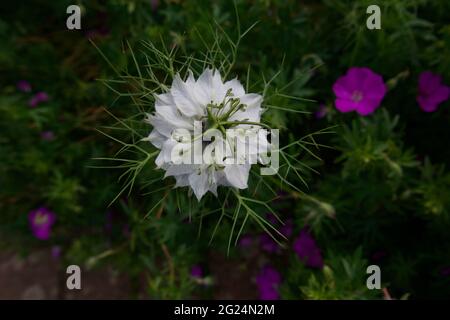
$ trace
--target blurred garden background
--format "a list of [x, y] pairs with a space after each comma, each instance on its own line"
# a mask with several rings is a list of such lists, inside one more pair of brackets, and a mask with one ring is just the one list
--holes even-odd
[[[56, 1], [31, 0], [1, 3], [0, 32], [0, 299], [439, 299], [450, 298], [450, 102], [450, 2], [443, 0], [309, 0], [253, 0], [219, 1], [160, 0]], [[152, 161], [141, 168], [131, 189], [122, 176], [126, 170], [98, 160], [117, 156], [122, 146], [119, 141], [133, 141], [133, 135], [118, 126], [124, 118], [143, 122], [142, 130], [152, 131], [137, 111], [133, 85], [117, 81], [117, 74], [135, 76], [149, 64], [146, 53], [150, 44], [177, 52], [177, 57], [200, 55], [209, 48], [235, 39], [240, 31], [250, 30], [239, 42], [235, 64], [228, 78], [249, 79], [257, 92], [268, 79], [273, 79], [272, 104], [283, 108], [268, 108], [262, 118], [280, 131], [282, 145], [318, 132], [308, 149], [291, 154], [305, 165], [296, 191], [287, 184], [272, 185], [277, 197], [250, 194], [269, 202], [284, 223], [260, 206], [253, 209], [287, 237], [278, 243], [256, 223], [245, 223], [236, 238], [233, 221], [209, 206], [216, 201], [211, 193], [201, 205], [184, 189], [168, 193], [169, 178], [150, 184], [157, 169]], [[67, 265], [78, 264], [82, 270], [82, 291], [70, 291], [65, 287]], [[81, 6], [81, 30], [66, 29], [67, 7], [73, 4]], [[367, 6], [375, 4], [381, 8], [381, 30], [367, 30]], [[374, 264], [381, 268], [381, 290], [368, 290], [366, 267]], [[152, 105], [142, 105], [150, 113]]]

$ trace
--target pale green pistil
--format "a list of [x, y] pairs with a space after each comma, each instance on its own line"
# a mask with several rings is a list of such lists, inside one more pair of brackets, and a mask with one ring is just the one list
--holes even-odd
[[[206, 123], [206, 129], [219, 129], [225, 133], [226, 128], [231, 126], [232, 123], [228, 121], [230, 117], [240, 110], [244, 111], [246, 109], [247, 105], [241, 103], [239, 98], [235, 98], [230, 88], [225, 96], [224, 100], [219, 104], [215, 104], [211, 101], [206, 108], [207, 112]], [[234, 125], [242, 124], [243, 122], [235, 121]]]

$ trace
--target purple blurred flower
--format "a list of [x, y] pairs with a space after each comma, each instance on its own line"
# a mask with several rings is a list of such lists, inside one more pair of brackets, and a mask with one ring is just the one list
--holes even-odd
[[[293, 220], [291, 219], [289, 219], [277, 230], [287, 238], [291, 236], [293, 231]], [[267, 219], [272, 225], [276, 226], [280, 224], [280, 222], [276, 216], [273, 214], [271, 213], [267, 215]]]
[[51, 253], [52, 257], [56, 260], [61, 256], [61, 251], [62, 251], [60, 246], [53, 246], [51, 249]]
[[89, 39], [94, 39], [107, 37], [110, 33], [110, 29], [108, 27], [104, 26], [100, 26], [100, 27], [93, 29], [88, 30], [85, 34], [85, 37]]
[[95, 15], [95, 25], [92, 25], [91, 28], [87, 29], [86, 28], [85, 37], [89, 39], [94, 39], [107, 37], [110, 34], [109, 19], [110, 21], [108, 12], [104, 11], [98, 11]]
[[126, 225], [123, 225], [122, 230], [122, 235], [126, 238], [128, 239], [131, 238], [131, 230], [129, 225], [128, 224], [124, 224]]
[[348, 112], [355, 111], [364, 116], [372, 114], [380, 104], [387, 90], [387, 88], [381, 76], [373, 72], [371, 69], [363, 67], [351, 67], [345, 75], [340, 77], [333, 85], [333, 90], [336, 96], [335, 104], [337, 109], [342, 112]]
[[267, 252], [271, 253], [275, 253], [280, 251], [280, 249], [278, 245], [267, 233], [264, 233], [260, 235], [260, 244], [262, 249]]
[[293, 221], [292, 219], [288, 219], [285, 224], [279, 229], [280, 233], [284, 235], [287, 239], [288, 238], [292, 235], [293, 231]]
[[152, 11], [154, 12], [158, 9], [159, 5], [159, 2], [161, 1], [157, 0], [150, 0], [150, 3]]
[[37, 209], [30, 212], [28, 216], [29, 224], [34, 236], [41, 240], [46, 240], [50, 237], [51, 229], [56, 219], [56, 215], [51, 211], [44, 207], [42, 207]]
[[421, 109], [426, 112], [433, 112], [437, 110], [439, 104], [445, 101], [449, 98], [450, 94], [450, 87], [447, 86], [441, 83], [442, 79], [439, 75], [434, 74], [429, 71], [425, 71], [420, 74], [418, 84], [418, 94], [416, 99]]
[[323, 261], [322, 256], [320, 250], [317, 245], [314, 238], [311, 235], [309, 231], [306, 228], [301, 230], [299, 236], [295, 241], [293, 246], [294, 250], [300, 259], [304, 262], [306, 266], [314, 268], [323, 268]]
[[202, 278], [203, 276], [203, 272], [202, 268], [198, 265], [193, 265], [195, 266], [192, 266], [190, 273], [193, 278]]
[[49, 100], [49, 97], [47, 93], [43, 92], [38, 92], [30, 99], [28, 103], [30, 107], [35, 107], [39, 104], [43, 102], [45, 102]]
[[[264, 251], [271, 253], [276, 253], [280, 252], [280, 247], [276, 241], [270, 236], [266, 233], [262, 233], [260, 237], [260, 241], [261, 247]], [[288, 219], [284, 225], [278, 228], [278, 231], [282, 234], [287, 238], [288, 238], [292, 235], [293, 229], [293, 223], [292, 219]], [[268, 215], [268, 220], [275, 226], [279, 223], [276, 217], [272, 214]]]
[[284, 198], [289, 196], [289, 193], [283, 190], [278, 190], [277, 193], [277, 198], [273, 201], [280, 201], [280, 199]]
[[17, 82], [16, 86], [19, 91], [26, 92], [31, 92], [32, 88], [30, 83], [28, 81], [24, 80], [21, 80]]
[[440, 274], [443, 276], [450, 276], [450, 267], [445, 267], [440, 270]]
[[252, 245], [253, 241], [253, 237], [250, 235], [242, 235], [239, 241], [239, 246], [242, 248], [246, 248]]
[[53, 131], [42, 131], [40, 137], [41, 135], [41, 139], [47, 141], [51, 141], [55, 139], [55, 133], [54, 135]]
[[382, 259], [387, 255], [386, 251], [381, 250], [374, 252], [371, 256], [372, 260], [376, 261], [380, 261]]
[[317, 119], [321, 119], [325, 117], [328, 111], [327, 110], [326, 106], [323, 104], [321, 104], [317, 109], [314, 114], [315, 118]]
[[104, 228], [105, 226], [105, 231], [108, 233], [112, 232], [113, 226], [113, 212], [111, 211], [107, 211], [106, 214], [105, 219], [105, 223]]
[[281, 275], [273, 267], [269, 266], [265, 266], [257, 276], [256, 278], [256, 282], [260, 295], [260, 299], [265, 300], [275, 300], [279, 299], [278, 287], [281, 282]]

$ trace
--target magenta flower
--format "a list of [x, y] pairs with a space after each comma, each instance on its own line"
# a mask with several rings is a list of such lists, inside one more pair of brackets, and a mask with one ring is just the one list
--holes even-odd
[[46, 240], [50, 237], [51, 229], [56, 219], [56, 215], [51, 211], [44, 207], [42, 207], [37, 209], [30, 212], [28, 216], [29, 224], [34, 236], [38, 239], [42, 240]]
[[29, 82], [25, 80], [21, 80], [17, 82], [16, 86], [19, 91], [26, 92], [31, 92], [32, 88]]
[[35, 107], [39, 104], [43, 102], [45, 102], [49, 100], [49, 96], [44, 92], [38, 92], [28, 101], [28, 105], [31, 107]]
[[203, 271], [201, 267], [202, 266], [197, 265], [193, 265], [195, 266], [192, 266], [190, 273], [193, 278], [202, 278], [203, 276]]
[[418, 84], [418, 94], [416, 99], [419, 105], [423, 111], [428, 112], [433, 112], [437, 109], [439, 104], [445, 101], [449, 98], [450, 94], [450, 87], [447, 86], [441, 83], [442, 79], [439, 75], [434, 74], [429, 71], [425, 71], [420, 74]]
[[265, 266], [257, 276], [256, 278], [256, 282], [260, 295], [260, 299], [265, 300], [275, 300], [279, 299], [278, 287], [281, 282], [281, 275], [273, 267], [269, 266]]
[[305, 228], [305, 229], [301, 230], [299, 235], [297, 239], [295, 240], [294, 245], [294, 250], [298, 256], [304, 263], [306, 266], [314, 268], [323, 268], [323, 261], [322, 256], [320, 250], [317, 245], [314, 238], [311, 235], [309, 231]]
[[381, 76], [373, 72], [371, 69], [363, 67], [351, 67], [345, 75], [340, 77], [333, 85], [333, 90], [336, 96], [335, 104], [337, 109], [342, 112], [348, 112], [355, 111], [364, 116], [373, 113], [380, 104], [387, 90], [387, 88]]

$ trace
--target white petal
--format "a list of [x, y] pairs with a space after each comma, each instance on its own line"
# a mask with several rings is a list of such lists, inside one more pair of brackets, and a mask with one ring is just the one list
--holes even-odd
[[161, 134], [156, 130], [153, 130], [148, 137], [148, 139], [155, 147], [160, 148], [161, 148], [163, 143], [167, 138]]
[[227, 179], [230, 184], [231, 185], [237, 188], [242, 189], [246, 189], [248, 180], [249, 172], [251, 166], [247, 164], [243, 164], [245, 165], [229, 165], [225, 167], [224, 171]]
[[155, 107], [157, 107], [159, 105], [175, 105], [175, 103], [172, 95], [169, 91], [169, 93], [159, 94], [160, 95], [155, 95]]
[[156, 114], [166, 120], [170, 124], [176, 127], [189, 128], [193, 128], [192, 120], [180, 113], [180, 112], [177, 108], [175, 101], [171, 93], [167, 93], [165, 94], [155, 95], [155, 106]]
[[261, 107], [261, 105], [263, 98], [262, 96], [258, 94], [250, 93], [251, 94], [246, 94], [240, 97], [240, 99], [241, 103], [245, 104], [249, 107]]
[[159, 115], [155, 115], [147, 115], [147, 117], [146, 122], [150, 123], [153, 127], [156, 130], [162, 135], [168, 138], [170, 138], [173, 130], [173, 127], [163, 118]]
[[240, 110], [232, 115], [229, 119], [231, 121], [244, 121], [244, 120], [252, 122], [259, 122], [260, 120], [263, 109], [261, 107], [262, 100], [262, 96], [257, 94], [246, 94], [239, 99], [241, 103], [246, 105], [245, 110]]
[[164, 165], [164, 156], [163, 152], [160, 152], [155, 160], [155, 163], [159, 169], [160, 168]]
[[195, 172], [189, 175], [189, 183], [192, 189], [198, 200], [198, 202], [209, 189], [208, 177], [208, 173], [203, 170], [199, 171], [201, 172]]
[[179, 143], [171, 139], [167, 139], [162, 145], [160, 155], [162, 155], [164, 163], [171, 163], [172, 161], [172, 151], [175, 146]]
[[233, 93], [234, 97], [240, 97], [244, 95], [245, 95], [245, 90], [241, 83], [236, 78], [229, 81], [225, 82], [224, 86], [225, 86], [227, 90], [230, 89], [232, 90], [232, 95]]
[[211, 100], [216, 104], [220, 104], [224, 99], [227, 92], [227, 88], [226, 87], [222, 81], [220, 74], [217, 70], [214, 70], [213, 75], [211, 91]]
[[193, 173], [198, 166], [199, 165], [193, 165], [182, 164], [178, 165], [171, 165], [167, 170], [165, 174], [165, 177], [170, 176], [176, 176], [187, 175]]
[[195, 97], [198, 103], [203, 106], [206, 107], [207, 104], [211, 103], [212, 99], [211, 97], [213, 85], [213, 70], [211, 69], [206, 69], [199, 77], [197, 81], [196, 80], [195, 91]]
[[189, 186], [189, 175], [182, 175], [180, 176], [175, 176], [176, 182], [174, 188], [180, 187]]
[[195, 87], [195, 83], [193, 82], [193, 78], [189, 77], [186, 83], [182, 81], [179, 75], [177, 74], [174, 79], [171, 89], [171, 93], [178, 109], [181, 113], [189, 117], [198, 116], [202, 116], [205, 110], [201, 107], [191, 95], [191, 93]]
[[156, 106], [156, 111], [158, 115], [168, 123], [171, 127], [178, 128], [185, 128], [183, 129], [193, 130], [193, 120], [190, 119], [182, 115], [175, 106], [163, 106], [159, 105], [161, 106]]

